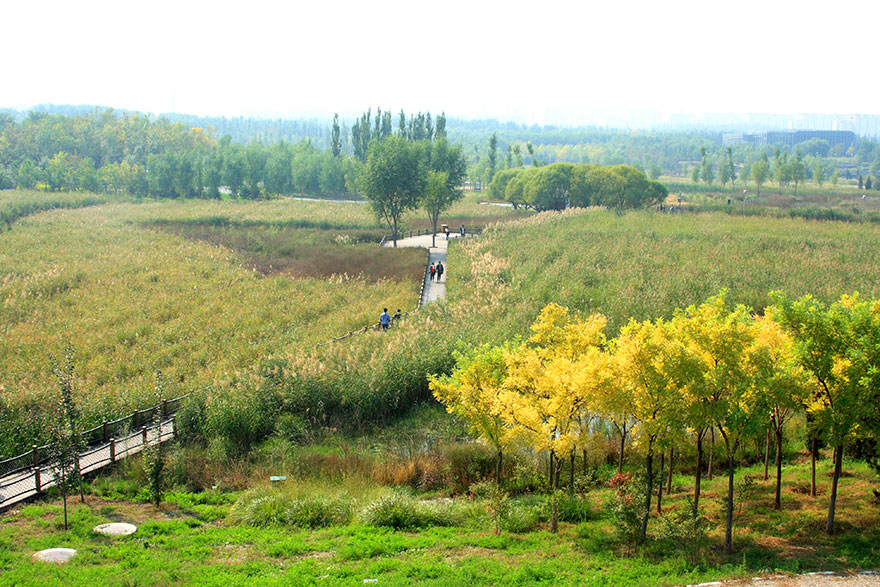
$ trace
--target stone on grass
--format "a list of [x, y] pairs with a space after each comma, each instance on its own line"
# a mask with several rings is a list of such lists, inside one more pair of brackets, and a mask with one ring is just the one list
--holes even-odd
[[34, 559], [45, 562], [58, 563], [66, 563], [78, 552], [74, 549], [66, 548], [52, 548], [37, 552], [33, 556]]
[[137, 526], [126, 523], [105, 523], [97, 526], [93, 528], [94, 532], [109, 536], [123, 536], [132, 534], [137, 530]]

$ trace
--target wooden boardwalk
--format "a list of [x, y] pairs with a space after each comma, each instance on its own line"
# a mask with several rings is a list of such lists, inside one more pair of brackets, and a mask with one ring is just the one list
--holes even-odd
[[[111, 439], [105, 443], [92, 447], [80, 454], [80, 468], [83, 475], [111, 465], [119, 460], [140, 452], [147, 446], [166, 441], [174, 437], [174, 416], [164, 419], [160, 426], [145, 427], [116, 439]], [[24, 467], [0, 478], [0, 511], [7, 509], [13, 505], [35, 497], [47, 489], [55, 485], [56, 470], [52, 462], [42, 461], [28, 467]]]

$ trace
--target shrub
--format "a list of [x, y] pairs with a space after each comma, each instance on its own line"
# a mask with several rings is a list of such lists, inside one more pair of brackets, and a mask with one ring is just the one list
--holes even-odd
[[204, 442], [205, 438], [205, 432], [204, 428], [206, 415], [206, 407], [204, 397], [200, 394], [192, 396], [185, 401], [174, 417], [175, 435], [182, 443], [187, 445]]
[[308, 427], [306, 421], [301, 417], [297, 415], [289, 413], [282, 413], [275, 421], [273, 434], [277, 437], [297, 444], [307, 438], [308, 434]]
[[495, 526], [495, 534], [498, 535], [510, 510], [510, 507], [508, 495], [497, 483], [484, 481], [471, 486], [469, 490], [475, 496], [486, 501], [486, 509]]
[[442, 449], [444, 457], [447, 463], [447, 485], [453, 493], [463, 493], [468, 490], [470, 486], [490, 476], [494, 471], [497, 455], [491, 448], [485, 445], [476, 443], [455, 443], [447, 445]]
[[708, 520], [702, 516], [700, 512], [694, 510], [692, 497], [688, 496], [686, 507], [673, 512], [668, 513], [660, 519], [658, 536], [662, 539], [671, 541], [677, 549], [684, 553], [686, 560], [693, 565], [699, 564], [704, 557], [707, 545]]
[[615, 490], [606, 502], [606, 511], [614, 525], [615, 534], [622, 541], [628, 541], [636, 539], [640, 536], [644, 499], [644, 484], [634, 479], [631, 473], [616, 473], [607, 484]]

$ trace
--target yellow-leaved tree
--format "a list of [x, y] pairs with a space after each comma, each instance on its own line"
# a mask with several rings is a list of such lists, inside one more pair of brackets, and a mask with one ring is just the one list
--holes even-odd
[[728, 462], [728, 491], [726, 503], [726, 526], [724, 548], [726, 554], [732, 553], [732, 538], [734, 507], [734, 481], [736, 453], [744, 440], [759, 433], [765, 424], [768, 408], [753, 357], [757, 335], [748, 307], [740, 306], [728, 311], [725, 301], [725, 290], [698, 306], [691, 306], [677, 317], [684, 344], [688, 345], [689, 352], [697, 359], [700, 371], [692, 382], [685, 400], [698, 403], [701, 407], [700, 413], [707, 418], [709, 425], [715, 424], [724, 439]]
[[461, 418], [467, 422], [471, 432], [489, 444], [497, 452], [495, 479], [500, 486], [504, 450], [508, 446], [509, 426], [499, 414], [498, 397], [507, 376], [506, 348], [484, 345], [466, 352], [456, 354], [457, 367], [449, 376], [432, 375], [429, 379], [429, 385], [435, 398], [445, 406], [448, 412]]
[[678, 369], [679, 363], [686, 352], [683, 344], [675, 335], [674, 329], [667, 323], [661, 320], [640, 322], [632, 320], [621, 331], [613, 345], [620, 376], [618, 387], [620, 395], [629, 398], [628, 405], [636, 424], [635, 435], [646, 456], [646, 475], [645, 502], [640, 533], [641, 540], [645, 540], [650, 512], [653, 481], [653, 461], [655, 446], [659, 438], [668, 434], [671, 427], [680, 420], [683, 413], [683, 398], [679, 391], [681, 373]]
[[791, 416], [803, 410], [807, 401], [811, 387], [808, 374], [800, 365], [794, 351], [793, 341], [773, 317], [774, 307], [768, 307], [763, 316], [754, 316], [756, 335], [752, 358], [757, 371], [756, 376], [770, 410], [770, 426], [775, 436], [776, 452], [775, 450], [776, 482], [774, 509], [781, 510], [782, 447], [784, 426]]
[[[499, 394], [500, 416], [510, 427], [510, 438], [537, 451], [547, 451], [550, 456], [549, 487], [553, 493], [557, 489], [562, 466], [561, 455], [573, 455], [583, 437], [585, 416], [598, 390], [614, 378], [610, 362], [604, 351], [606, 318], [597, 314], [582, 320], [570, 315], [567, 309], [552, 303], [544, 308], [532, 326], [533, 335], [523, 344], [506, 352], [507, 376]], [[555, 497], [552, 501], [551, 530], [555, 532], [559, 524]]]

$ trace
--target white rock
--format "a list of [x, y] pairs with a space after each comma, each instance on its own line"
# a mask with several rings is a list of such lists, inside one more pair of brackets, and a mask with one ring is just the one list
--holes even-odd
[[66, 563], [78, 552], [74, 549], [66, 548], [52, 548], [37, 552], [33, 556], [34, 559], [45, 562], [58, 563]]
[[107, 536], [123, 536], [132, 534], [137, 530], [137, 526], [126, 523], [105, 523], [97, 526], [93, 528], [93, 531]]

